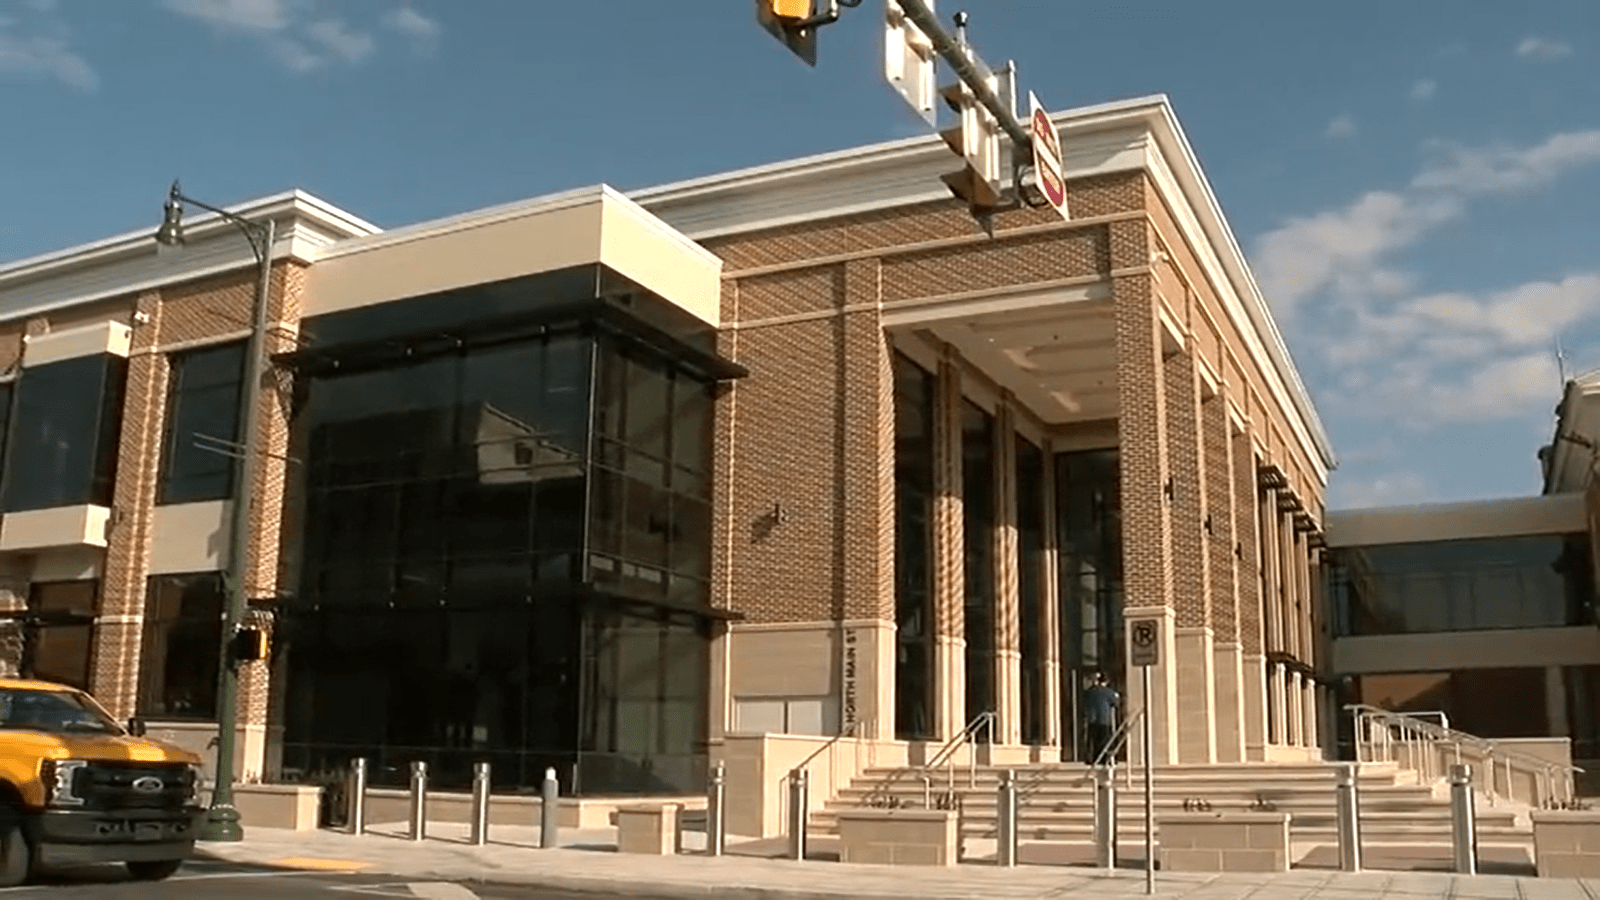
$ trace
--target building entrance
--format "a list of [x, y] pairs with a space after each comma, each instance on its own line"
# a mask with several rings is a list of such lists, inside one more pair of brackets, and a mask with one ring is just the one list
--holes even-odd
[[[1095, 736], [1105, 736], [1105, 729], [1115, 729], [1127, 707], [1123, 639], [1123, 569], [1118, 451], [1109, 449], [1056, 454], [1055, 460], [1061, 677], [1062, 758], [1067, 761], [1092, 762], [1099, 748], [1094, 745]], [[1087, 694], [1098, 672], [1120, 698], [1109, 720]]]

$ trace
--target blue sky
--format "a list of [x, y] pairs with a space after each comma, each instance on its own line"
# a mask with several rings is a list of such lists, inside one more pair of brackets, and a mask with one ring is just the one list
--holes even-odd
[[[1534, 450], [1550, 436], [1560, 383], [1554, 346], [1562, 341], [1568, 374], [1600, 365], [1600, 0], [1350, 0], [1339, 5], [1228, 0], [1073, 0], [1067, 3], [941, 0], [940, 12], [969, 11], [973, 44], [991, 62], [1018, 60], [1022, 86], [1056, 109], [1155, 93], [1168, 94], [1269, 297], [1342, 459], [1329, 496], [1333, 507], [1526, 494], [1539, 488]], [[0, 197], [0, 262], [155, 224], [166, 185], [180, 175], [189, 193], [221, 205], [297, 186], [386, 227], [603, 181], [623, 190], [921, 132], [923, 126], [880, 80], [879, 0], [869, 0], [823, 33], [820, 66], [808, 69], [757, 27], [744, 0], [0, 0]]]

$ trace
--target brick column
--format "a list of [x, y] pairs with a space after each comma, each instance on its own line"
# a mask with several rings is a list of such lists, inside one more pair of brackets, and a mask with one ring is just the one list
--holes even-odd
[[1204, 400], [1201, 407], [1203, 455], [1205, 464], [1208, 532], [1206, 544], [1209, 568], [1215, 704], [1214, 735], [1217, 762], [1242, 762], [1245, 756], [1242, 650], [1239, 637], [1238, 541], [1235, 510], [1236, 476], [1233, 463], [1233, 443], [1225, 395], [1218, 393]]
[[[1165, 489], [1169, 474], [1161, 327], [1150, 277], [1143, 274], [1113, 278], [1117, 358], [1118, 418], [1124, 546], [1124, 622], [1129, 626], [1138, 620], [1158, 619], [1166, 642], [1161, 654], [1163, 664], [1151, 673], [1152, 763], [1171, 763], [1177, 759], [1173, 728], [1176, 667], [1172, 665], [1173, 633], [1171, 527]], [[1146, 224], [1127, 222], [1110, 225], [1112, 269], [1147, 265], [1149, 244]], [[1128, 714], [1142, 710], [1141, 672], [1130, 664], [1126, 673]], [[1130, 758], [1140, 760], [1140, 741], [1132, 741]], [[1124, 642], [1133, 629], [1126, 626]]]
[[112, 714], [124, 720], [136, 713], [141, 643], [145, 608], [150, 536], [162, 450], [169, 364], [164, 354], [149, 352], [159, 342], [161, 313], [158, 293], [141, 294], [134, 309], [149, 316], [148, 321], [133, 328], [118, 453], [119, 459], [96, 623], [90, 690]]
[[1022, 710], [1019, 599], [1015, 414], [1013, 397], [1008, 391], [1003, 393], [995, 419], [995, 442], [993, 455], [996, 491], [996, 525], [993, 536], [996, 565], [996, 601], [994, 609], [996, 742], [1005, 745], [1020, 745], [1022, 741], [1021, 716]]
[[1174, 579], [1177, 754], [1179, 763], [1213, 763], [1216, 756], [1215, 711], [1216, 706], [1209, 569], [1210, 561], [1206, 546], [1205, 523], [1207, 512], [1206, 482], [1200, 429], [1201, 407], [1199, 375], [1192, 353], [1180, 352], [1167, 357], [1164, 363], [1168, 449], [1173, 488], [1170, 509]]
[[[1262, 525], [1261, 546], [1265, 578], [1262, 605], [1264, 648], [1268, 653], [1280, 652], [1284, 646], [1282, 622], [1282, 597], [1283, 558], [1280, 520], [1276, 512], [1277, 498], [1275, 489], [1267, 488], [1259, 493], [1258, 507]], [[1267, 743], [1272, 746], [1284, 746], [1287, 742], [1285, 692], [1285, 674], [1280, 664], [1268, 662], [1266, 666], [1267, 677], [1268, 729]]]
[[1042, 576], [1042, 629], [1041, 648], [1043, 663], [1043, 735], [1046, 745], [1061, 748], [1069, 739], [1063, 727], [1060, 648], [1061, 630], [1059, 602], [1059, 553], [1056, 496], [1056, 470], [1052, 443], [1046, 439], [1041, 446], [1044, 457], [1044, 479], [1038, 490], [1043, 490], [1044, 542], [1043, 558], [1045, 571]]
[[1233, 420], [1230, 424], [1234, 476], [1235, 540], [1234, 550], [1237, 574], [1239, 639], [1241, 654], [1241, 702], [1246, 760], [1265, 760], [1267, 686], [1263, 640], [1262, 578], [1264, 557], [1259, 525], [1257, 470], [1251, 437], [1242, 423]]
[[[256, 451], [255, 483], [251, 486], [250, 535], [246, 558], [245, 579], [246, 596], [253, 605], [244, 623], [272, 630], [278, 592], [286, 479], [291, 475], [288, 465], [292, 373], [268, 363], [261, 386]], [[272, 702], [270, 661], [264, 660], [243, 664], [239, 679], [239, 722], [244, 729], [239, 752], [243, 760], [239, 773], [243, 779], [258, 779], [267, 764], [267, 724]], [[261, 351], [268, 357], [293, 350], [297, 344], [300, 316], [305, 288], [305, 268], [299, 264], [283, 262], [274, 267], [267, 331]]]
[[934, 522], [934, 616], [935, 622], [934, 737], [941, 742], [952, 738], [965, 724], [964, 556], [964, 530], [962, 497], [961, 406], [961, 374], [952, 351], [946, 347], [937, 375], [934, 439], [935, 493]]
[[[1283, 564], [1282, 577], [1283, 603], [1281, 608], [1283, 649], [1299, 658], [1301, 639], [1300, 614], [1302, 607], [1300, 595], [1303, 571], [1298, 552], [1298, 536], [1291, 513], [1279, 510], [1275, 513], [1281, 539]], [[1285, 671], [1285, 734], [1283, 743], [1288, 746], [1303, 747], [1303, 677], [1298, 673]]]
[[[1319, 637], [1320, 606], [1322, 597], [1318, 552], [1310, 546], [1308, 533], [1300, 532], [1300, 544], [1305, 565], [1305, 608], [1302, 621], [1304, 635], [1302, 660], [1314, 669], [1318, 668], [1321, 651]], [[1306, 677], [1304, 686], [1302, 704], [1302, 732], [1305, 745], [1309, 748], [1321, 747], [1319, 723], [1320, 691], [1314, 678]]]

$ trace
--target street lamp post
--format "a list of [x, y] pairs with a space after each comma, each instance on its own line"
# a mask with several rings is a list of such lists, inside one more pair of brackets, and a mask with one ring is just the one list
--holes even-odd
[[238, 465], [234, 483], [221, 648], [219, 652], [218, 738], [214, 785], [207, 816], [198, 838], [210, 841], [240, 841], [244, 835], [233, 797], [234, 765], [238, 712], [239, 662], [233, 648], [247, 606], [246, 578], [251, 506], [258, 456], [259, 401], [265, 369], [263, 349], [270, 289], [271, 253], [275, 237], [274, 220], [252, 221], [185, 196], [175, 180], [164, 206], [164, 219], [154, 238], [163, 246], [181, 246], [184, 242], [183, 207], [189, 205], [213, 212], [239, 229], [249, 242], [258, 264], [259, 276], [253, 302], [253, 314], [240, 401], [244, 411], [241, 435], [236, 446]]

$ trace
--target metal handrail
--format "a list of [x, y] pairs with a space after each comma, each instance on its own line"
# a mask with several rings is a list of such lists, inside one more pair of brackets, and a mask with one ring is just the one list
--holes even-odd
[[826, 742], [815, 750], [797, 765], [790, 770], [791, 776], [807, 768], [815, 759], [835, 745], [845, 737], [853, 736], [860, 724], [859, 720], [852, 723], [846, 728], [834, 735]]
[[[924, 785], [924, 804], [931, 807], [932, 773], [940, 766], [949, 763], [949, 791], [954, 792], [953, 760], [955, 752], [968, 742], [980, 727], [987, 726], [992, 745], [996, 715], [992, 710], [977, 715], [938, 749], [932, 757], [919, 766], [909, 766], [895, 771], [869, 793], [864, 802], [869, 806], [882, 796], [902, 778], [913, 773], [921, 774]], [[975, 759], [970, 774], [970, 780], [975, 782]]]
[[[1126, 746], [1134, 725], [1140, 721], [1145, 712], [1141, 709], [1121, 722], [1106, 745], [1088, 765], [1089, 773], [1075, 781], [1069, 782], [1070, 786], [1079, 787], [1091, 781], [1093, 770], [1103, 764], [1109, 757], [1112, 770], [1116, 769], [1115, 756]], [[1056, 771], [1053, 767], [1045, 766], [1034, 771], [1026, 784], [1019, 786], [1018, 791], [1019, 802], [1032, 795], [1047, 779], [1052, 772]], [[1124, 768], [1127, 783], [1131, 786], [1132, 768], [1131, 764]]]
[[[1392, 740], [1398, 735], [1399, 741], [1410, 749], [1422, 742], [1435, 747], [1448, 746], [1454, 750], [1455, 762], [1460, 763], [1462, 746], [1473, 747], [1482, 753], [1488, 770], [1482, 786], [1491, 803], [1499, 800], [1497, 762], [1503, 763], [1506, 783], [1505, 797], [1514, 801], [1515, 795], [1511, 781], [1514, 762], [1520, 770], [1536, 779], [1536, 788], [1542, 796], [1534, 798], [1531, 804], [1535, 806], [1560, 796], [1560, 800], [1571, 801], [1575, 794], [1575, 775], [1586, 771], [1575, 765], [1558, 763], [1530, 754], [1502, 748], [1493, 740], [1422, 720], [1414, 714], [1403, 713], [1359, 703], [1345, 705], [1346, 711], [1353, 713], [1353, 745], [1357, 762], [1368, 762], [1362, 748], [1373, 747], [1389, 761], [1394, 761]], [[1428, 780], [1438, 780], [1444, 773], [1436, 770], [1434, 756], [1410, 753], [1407, 760], [1411, 768]], [[1366, 739], [1368, 724], [1376, 724], [1383, 729], [1381, 743]], [[1447, 723], [1447, 716], [1437, 713]]]

